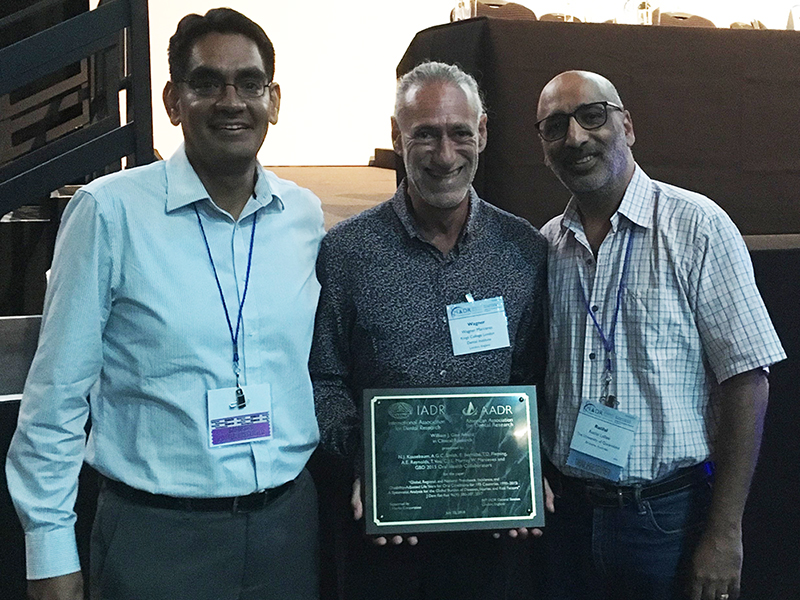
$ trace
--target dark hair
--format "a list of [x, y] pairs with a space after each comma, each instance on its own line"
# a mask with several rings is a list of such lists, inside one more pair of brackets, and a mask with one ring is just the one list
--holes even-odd
[[170, 77], [173, 82], [181, 81], [186, 77], [190, 55], [195, 44], [199, 38], [209, 33], [231, 33], [244, 35], [254, 41], [258, 48], [263, 61], [268, 80], [272, 81], [274, 74], [274, 48], [269, 38], [259, 25], [241, 13], [229, 8], [218, 8], [209, 10], [203, 17], [197, 14], [189, 14], [182, 18], [177, 27], [175, 34], [170, 38], [168, 52]]

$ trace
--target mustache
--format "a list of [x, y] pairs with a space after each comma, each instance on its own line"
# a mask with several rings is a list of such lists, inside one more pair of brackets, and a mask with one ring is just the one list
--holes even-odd
[[598, 153], [595, 148], [582, 147], [580, 148], [561, 148], [556, 155], [560, 160], [575, 161]]

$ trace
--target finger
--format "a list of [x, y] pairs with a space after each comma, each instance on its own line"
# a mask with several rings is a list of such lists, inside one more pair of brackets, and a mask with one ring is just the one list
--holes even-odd
[[518, 532], [518, 537], [521, 539], [527, 539], [529, 535], [529, 530], [526, 528], [520, 528], [516, 531]]
[[351, 505], [355, 521], [360, 520], [363, 516], [363, 505], [361, 499], [361, 487], [360, 478], [357, 478], [353, 483], [351, 499]]
[[396, 535], [391, 538], [391, 543], [394, 545], [399, 545], [403, 543], [403, 537], [399, 535]]
[[705, 581], [702, 585], [701, 593], [700, 596], [701, 600], [719, 600], [719, 594], [721, 594], [723, 590], [717, 591], [717, 587], [713, 582], [709, 581]]
[[733, 580], [726, 585], [724, 583], [717, 586], [714, 592], [714, 600], [737, 600], [739, 596], [740, 590], [737, 581]]
[[379, 537], [373, 538], [373, 544], [380, 546], [384, 546], [387, 544], [387, 540], [385, 537], [381, 536]]
[[553, 513], [555, 512], [555, 497], [552, 491], [551, 487], [547, 478], [545, 476], [544, 480], [545, 500], [546, 511]]
[[542, 536], [544, 532], [540, 529], [538, 528], [534, 528], [530, 531], [532, 536], [537, 538]]
[[414, 546], [418, 544], [418, 538], [415, 536], [409, 536], [407, 539], [407, 543], [412, 546]]
[[491, 534], [494, 539], [499, 539], [500, 537], [500, 533], [498, 532], [495, 532]]
[[709, 600], [721, 600], [723, 597], [724, 590], [720, 588], [713, 584], [709, 584], [704, 587], [702, 598]]
[[729, 586], [730, 600], [737, 600], [740, 596], [740, 582], [736, 580], [736, 582]]
[[702, 596], [703, 588], [702, 583], [698, 580], [696, 578], [692, 577], [687, 587], [687, 593], [689, 600], [702, 600]]

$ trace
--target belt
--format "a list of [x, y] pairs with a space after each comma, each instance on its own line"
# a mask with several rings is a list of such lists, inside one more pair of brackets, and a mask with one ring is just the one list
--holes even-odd
[[190, 498], [176, 497], [151, 493], [131, 487], [122, 482], [101, 476], [102, 485], [116, 495], [137, 504], [158, 508], [202, 512], [220, 512], [227, 511], [235, 513], [250, 512], [261, 510], [288, 490], [295, 481], [287, 482], [277, 487], [243, 496], [214, 498]]
[[563, 493], [580, 498], [592, 505], [603, 507], [622, 507], [628, 504], [664, 496], [677, 492], [709, 480], [713, 474], [713, 464], [709, 461], [681, 469], [663, 479], [649, 483], [637, 484], [626, 486], [594, 480], [587, 480], [566, 476], [558, 473], [556, 479]]

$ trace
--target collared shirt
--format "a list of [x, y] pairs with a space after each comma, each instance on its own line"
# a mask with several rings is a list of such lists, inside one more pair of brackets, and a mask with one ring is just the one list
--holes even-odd
[[724, 211], [706, 197], [649, 179], [638, 165], [595, 260], [583, 229], [574, 197], [563, 215], [552, 220], [541, 230], [549, 242], [550, 336], [546, 387], [547, 413], [542, 422], [544, 447], [552, 462], [565, 474], [586, 478], [587, 473], [565, 466], [579, 407], [584, 400], [599, 400], [603, 392], [605, 349], [580, 294], [582, 284], [590, 308], [607, 332], [612, 323], [628, 240], [633, 240], [627, 282], [623, 289], [616, 331], [615, 375], [610, 392], [619, 400], [619, 409], [640, 418], [622, 482], [659, 479], [679, 468], [708, 459], [713, 449], [718, 405], [714, 394], [719, 383], [733, 376], [786, 358], [755, 284], [751, 260], [739, 232]]
[[[7, 465], [8, 483], [26, 533], [28, 578], [44, 578], [79, 570], [74, 534], [77, 477], [84, 455], [84, 426], [91, 408], [92, 426], [85, 452], [86, 461], [104, 475], [148, 492], [185, 497], [222, 497], [242, 495], [282, 484], [298, 476], [319, 440], [307, 363], [319, 286], [313, 269], [324, 226], [320, 203], [313, 194], [258, 167], [255, 191], [237, 221], [213, 204], [181, 147], [172, 158], [98, 179], [81, 189], [68, 205], [58, 236], [38, 349], [27, 380]], [[239, 339], [241, 385], [271, 385], [273, 439], [209, 449], [206, 391], [235, 386], [231, 336], [195, 210], [199, 210], [234, 327], [244, 287], [252, 229], [257, 221], [251, 271]]]
[[[332, 228], [323, 241], [316, 271], [322, 286], [310, 362], [322, 447], [352, 459], [360, 447], [362, 390], [366, 388], [466, 386], [537, 382], [543, 377], [546, 295], [546, 241], [529, 223], [481, 201], [472, 189], [468, 219], [454, 249], [446, 256], [421, 238], [413, 219], [403, 183], [392, 199]], [[464, 301], [468, 292], [477, 300], [503, 296], [511, 347], [454, 357], [445, 306]]]

